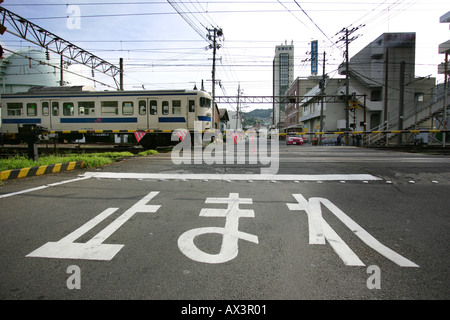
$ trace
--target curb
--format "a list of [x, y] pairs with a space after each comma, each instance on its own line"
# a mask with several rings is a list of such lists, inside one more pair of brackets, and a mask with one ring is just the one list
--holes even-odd
[[81, 168], [85, 168], [86, 166], [84, 161], [72, 161], [74, 162], [61, 163], [26, 168], [0, 171], [0, 180], [7, 180], [24, 178], [32, 176], [37, 176], [45, 174], [58, 173], [64, 171], [68, 171]]

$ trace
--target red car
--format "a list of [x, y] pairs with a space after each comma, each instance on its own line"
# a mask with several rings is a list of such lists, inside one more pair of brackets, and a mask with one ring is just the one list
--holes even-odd
[[303, 145], [304, 143], [304, 141], [302, 137], [295, 135], [287, 135], [286, 140], [286, 144], [289, 145]]

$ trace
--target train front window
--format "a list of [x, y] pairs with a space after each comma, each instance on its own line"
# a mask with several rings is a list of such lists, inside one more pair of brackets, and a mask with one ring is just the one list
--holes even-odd
[[211, 107], [211, 99], [203, 97], [200, 97], [200, 107], [209, 108]]
[[21, 116], [22, 114], [23, 104], [21, 103], [7, 103], [7, 112], [8, 116]]

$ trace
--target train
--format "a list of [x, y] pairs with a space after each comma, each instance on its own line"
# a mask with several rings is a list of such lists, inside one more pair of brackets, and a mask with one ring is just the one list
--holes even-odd
[[71, 86], [69, 87], [32, 87], [27, 92], [13, 93], [2, 93], [0, 98], [2, 109], [1, 133], [3, 142], [19, 142], [33, 129], [38, 128], [43, 134], [57, 134], [59, 139], [71, 140], [87, 138], [91, 140], [97, 135], [108, 135], [136, 132], [142, 133], [137, 140], [143, 147], [148, 149], [171, 144], [171, 133], [180, 128], [193, 133], [195, 121], [197, 130], [201, 127], [202, 132], [214, 128], [212, 122], [213, 100], [210, 94], [203, 90], [192, 89], [174, 90], [105, 91], [96, 91], [91, 88], [83, 86]]

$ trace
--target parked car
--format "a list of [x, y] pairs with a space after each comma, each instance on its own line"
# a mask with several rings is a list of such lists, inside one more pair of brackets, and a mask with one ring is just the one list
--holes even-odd
[[286, 140], [286, 144], [289, 145], [303, 145], [304, 143], [304, 139], [302, 137], [295, 135], [287, 135]]

